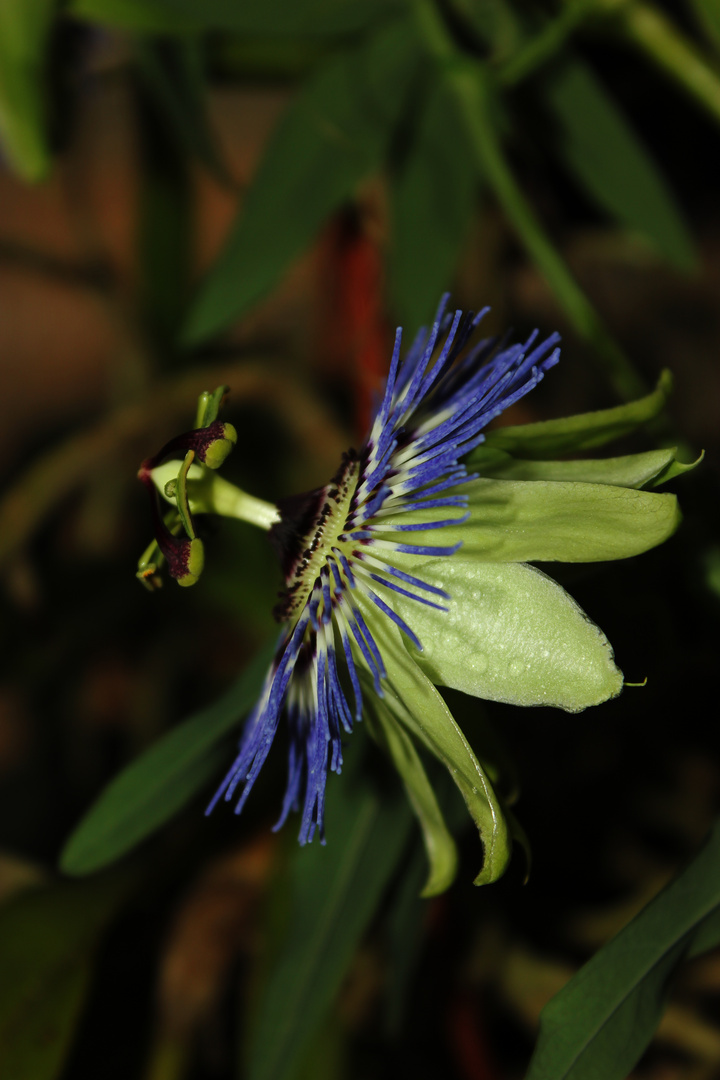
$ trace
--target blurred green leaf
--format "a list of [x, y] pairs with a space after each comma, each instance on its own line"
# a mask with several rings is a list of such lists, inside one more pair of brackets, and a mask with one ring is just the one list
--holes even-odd
[[613, 100], [589, 67], [575, 59], [566, 57], [542, 84], [543, 97], [560, 126], [558, 148], [568, 168], [597, 204], [629, 228], [638, 232], [672, 263], [682, 270], [691, 270], [698, 264], [694, 243], [672, 193], [654, 161]]
[[702, 555], [702, 564], [704, 583], [707, 588], [716, 598], [720, 599], [720, 546], [713, 545], [705, 549]]
[[230, 184], [230, 177], [221, 158], [214, 134], [210, 127], [207, 110], [203, 43], [195, 38], [185, 37], [161, 41], [139, 38], [135, 44], [140, 76], [165, 123], [172, 131], [178, 144], [187, 154], [196, 157], [221, 183]]
[[[329, 780], [327, 800], [328, 846], [318, 844], [294, 849], [291, 859], [289, 891], [291, 908], [289, 912], [288, 931], [271, 970], [250, 1029], [246, 1074], [249, 1080], [290, 1080], [303, 1060], [303, 1053], [338, 991], [360, 939], [374, 915], [389, 880], [397, 868], [409, 834], [411, 816], [405, 800], [376, 792], [355, 768], [351, 775]], [[352, 746], [355, 757], [360, 747]]]
[[309, 81], [284, 115], [265, 153], [226, 245], [200, 288], [184, 329], [185, 344], [196, 344], [225, 327], [275, 284], [294, 258], [303, 252], [333, 210], [352, 194], [358, 182], [379, 167], [418, 65], [418, 43], [407, 20], [395, 20], [362, 45], [333, 55]]
[[9, 1080], [53, 1080], [60, 1075], [89, 988], [93, 967], [93, 959], [99, 936], [124, 899], [128, 886], [128, 876], [113, 875], [81, 883], [64, 883], [36, 888], [15, 896], [0, 909], [0, 1076]]
[[715, 0], [690, 0], [691, 5], [702, 28], [717, 50], [720, 51], [720, 4]]
[[540, 1018], [540, 1037], [525, 1080], [624, 1080], [649, 1043], [663, 1012], [672, 973], [683, 958], [695, 952], [695, 939], [705, 948], [715, 945], [718, 938], [718, 909], [720, 905], [720, 825], [716, 824], [707, 843], [694, 860], [609, 943], [602, 948], [545, 1007]]
[[[498, 428], [488, 432], [483, 446], [501, 449], [521, 457], [535, 459], [579, 452], [597, 447], [628, 434], [662, 414], [672, 388], [672, 375], [664, 370], [654, 391], [629, 403], [611, 408], [548, 421]], [[469, 464], [474, 464], [474, 456], [472, 452], [467, 459]]]
[[413, 332], [422, 324], [453, 276], [462, 247], [467, 239], [479, 178], [476, 160], [464, 148], [465, 133], [451, 94], [444, 82], [436, 77], [430, 79], [420, 106], [408, 153], [397, 171], [391, 175], [391, 212], [393, 232], [390, 267], [394, 299], [399, 321], [408, 332]]
[[595, 346], [609, 379], [620, 396], [626, 399], [634, 397], [644, 389], [641, 381], [574, 277], [562, 256], [549, 238], [519, 186], [507, 162], [493, 121], [491, 103], [492, 87], [477, 64], [464, 63], [451, 70], [451, 78], [467, 123], [469, 136], [477, 154], [479, 165], [521, 240], [576, 329]]
[[61, 856], [60, 865], [64, 872], [76, 876], [86, 875], [118, 859], [154, 832], [198, 793], [214, 774], [221, 775], [224, 752], [220, 743], [253, 705], [260, 691], [263, 679], [275, 649], [267, 646], [258, 654], [231, 689], [215, 703], [173, 729], [130, 765], [107, 786], [68, 839]]
[[182, 34], [212, 30], [229, 30], [246, 35], [331, 34], [347, 34], [361, 29], [390, 7], [397, 8], [399, 0], [266, 0], [262, 3], [244, 3], [236, 0], [169, 0], [70, 0], [69, 9], [74, 16], [117, 26], [136, 31], [153, 33]]
[[385, 927], [389, 958], [385, 988], [385, 1004], [382, 1011], [384, 1028], [389, 1037], [397, 1037], [404, 1021], [412, 990], [412, 981], [418, 964], [424, 937], [423, 926], [427, 908], [419, 896], [427, 875], [426, 856], [419, 842], [414, 847], [389, 901]]
[[643, 0], [636, 0], [632, 4], [619, 5], [613, 14], [614, 28], [620, 36], [639, 50], [643, 59], [651, 61], [675, 86], [684, 90], [693, 100], [695, 104], [703, 107], [717, 124], [720, 119], [720, 74], [712, 56], [708, 57], [693, 40], [682, 32], [677, 21], [668, 18], [660, 7]]
[[685, 464], [676, 461], [677, 447], [603, 459], [548, 460], [529, 460], [515, 457], [504, 451], [481, 445], [472, 453], [472, 465], [482, 476], [508, 480], [578, 482], [640, 488], [647, 485], [656, 486], [694, 468], [701, 461]]
[[621, 398], [629, 399], [644, 391], [643, 383], [574, 278], [562, 256], [552, 243], [523, 193], [505, 157], [497, 122], [498, 87], [485, 64], [468, 58], [457, 46], [435, 5], [428, 0], [419, 0], [412, 6], [419, 34], [428, 53], [436, 62], [455, 98], [456, 105], [465, 127], [468, 146], [476, 158], [478, 168], [488, 183], [528, 252], [577, 330], [594, 345], [602, 362], [604, 371]]
[[55, 0], [3, 0], [0, 4], [0, 146], [14, 169], [28, 182], [38, 182], [47, 175], [51, 162], [47, 133], [47, 92], [45, 65], [47, 46], [57, 5]]

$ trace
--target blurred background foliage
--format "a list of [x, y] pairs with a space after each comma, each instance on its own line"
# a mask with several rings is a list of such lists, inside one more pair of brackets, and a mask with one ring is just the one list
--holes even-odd
[[[716, 0], [308, 0], [4, 0], [0, 8], [0, 531], [3, 677], [0, 682], [0, 1075], [9, 1080], [198, 1080], [417, 1076], [496, 1080], [526, 1075], [543, 1006], [697, 851], [719, 806], [716, 668], [720, 644], [718, 501], [720, 390], [720, 15]], [[525, 888], [518, 865], [497, 885], [477, 891], [472, 837], [455, 887], [441, 899], [419, 901], [424, 855], [394, 778], [356, 732], [343, 778], [329, 780], [328, 848], [297, 849], [292, 826], [271, 834], [285, 768], [278, 753], [241, 818], [201, 810], [223, 761], [187, 751], [209, 722], [224, 732], [250, 693], [240, 674], [274, 633], [270, 613], [279, 575], [263, 535], [228, 523], [207, 537], [208, 567], [198, 588], [147, 595], [132, 576], [151, 524], [135, 472], [139, 461], [191, 422], [197, 393], [227, 382], [239, 443], [227, 469], [244, 488], [268, 499], [324, 483], [345, 447], [362, 436], [398, 322], [414, 333], [447, 287], [460, 307], [492, 304], [492, 330], [562, 330], [563, 365], [508, 417], [510, 423], [602, 407], [643, 394], [666, 366], [676, 378], [668, 416], [627, 450], [678, 442], [707, 460], [683, 485], [684, 527], [665, 548], [622, 565], [565, 568], [563, 581], [609, 635], [628, 681], [649, 683], [582, 717], [451, 699], [471, 741], [491, 722], [514, 756], [535, 866]], [[710, 1080], [720, 1074], [720, 969], [711, 914], [720, 899], [717, 836], [691, 870], [599, 964], [628, 1007], [593, 998], [592, 968], [550, 1007], [531, 1076]], [[56, 870], [63, 841], [110, 779], [186, 716], [198, 714], [162, 805], [136, 804], [163, 829], [110, 869], [71, 879]], [[600, 1037], [562, 1057], [552, 1030], [584, 1038], [577, 1016], [591, 1000]], [[639, 975], [625, 961], [642, 938], [656, 953]], [[672, 992], [654, 1041], [636, 1066], [662, 1012], [673, 972]]]

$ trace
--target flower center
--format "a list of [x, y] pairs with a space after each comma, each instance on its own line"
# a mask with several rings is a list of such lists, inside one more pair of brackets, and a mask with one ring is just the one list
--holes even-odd
[[279, 554], [285, 579], [285, 589], [280, 592], [281, 599], [273, 611], [278, 622], [290, 619], [303, 608], [318, 579], [331, 549], [338, 544], [338, 539], [349, 526], [348, 520], [361, 466], [355, 453], [352, 449], [344, 455], [340, 468], [328, 485], [300, 496], [295, 496], [279, 501], [280, 519], [270, 530], [269, 537]]

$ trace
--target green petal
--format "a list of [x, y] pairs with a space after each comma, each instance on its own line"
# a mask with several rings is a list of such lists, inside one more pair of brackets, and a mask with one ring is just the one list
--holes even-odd
[[603, 459], [555, 460], [530, 460], [517, 458], [505, 451], [490, 447], [481, 446], [473, 453], [473, 469], [479, 471], [482, 477], [507, 480], [579, 482], [639, 488], [649, 485], [656, 486], [694, 468], [702, 459], [702, 455], [694, 462], [686, 464], [676, 461], [677, 447]]
[[447, 827], [433, 790], [420, 758], [409, 735], [395, 720], [392, 713], [383, 700], [369, 693], [365, 699], [367, 704], [372, 704], [372, 711], [366, 711], [365, 718], [371, 734], [390, 755], [403, 781], [409, 801], [417, 817], [422, 833], [429, 865], [429, 875], [421, 893], [423, 897], [438, 895], [446, 890], [455, 879], [458, 859], [456, 845]]
[[[498, 428], [487, 433], [484, 445], [508, 451], [522, 457], [541, 458], [573, 453], [599, 446], [627, 434], [656, 417], [662, 412], [672, 388], [672, 376], [665, 370], [661, 375], [655, 390], [643, 397], [632, 402], [612, 408], [549, 421]], [[476, 450], [467, 459], [471, 466], [475, 460]]]
[[478, 885], [494, 882], [503, 874], [510, 859], [512, 842], [504, 811], [484, 770], [440, 695], [405, 649], [399, 632], [388, 618], [378, 618], [377, 609], [361, 595], [356, 597], [385, 663], [387, 678], [383, 683], [384, 693], [383, 704], [398, 725], [416, 738], [445, 765], [459, 790], [478, 829], [484, 850], [483, 866], [474, 883]]
[[[435, 535], [443, 545], [462, 542], [464, 555], [475, 555], [487, 561], [502, 562], [552, 561], [589, 562], [619, 559], [640, 554], [663, 542], [674, 532], [681, 519], [675, 496], [601, 484], [514, 481], [482, 479], [464, 484], [456, 489], [469, 497], [470, 519], [423, 535], [423, 542], [433, 543]], [[438, 510], [401, 514], [383, 519], [384, 524], [395, 526], [438, 520]], [[410, 534], [397, 532], [392, 538], [406, 541]]]
[[393, 606], [412, 628], [424, 646], [421, 654], [408, 644], [415, 659], [432, 681], [476, 696], [518, 705], [552, 705], [574, 713], [618, 695], [623, 685], [622, 674], [615, 664], [611, 647], [601, 630], [591, 622], [572, 598], [551, 578], [527, 565], [486, 563], [459, 553], [449, 558], [429, 559], [412, 570], [428, 583], [446, 589], [451, 596], [446, 613], [400, 596], [393, 596]]

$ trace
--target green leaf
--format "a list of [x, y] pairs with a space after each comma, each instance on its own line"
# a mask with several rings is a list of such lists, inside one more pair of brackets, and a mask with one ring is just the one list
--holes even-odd
[[416, 971], [424, 938], [426, 907], [419, 895], [426, 876], [426, 857], [419, 842], [413, 849], [394, 891], [394, 895], [389, 898], [388, 911], [384, 926], [388, 960], [382, 1008], [382, 1026], [388, 1039], [397, 1039], [402, 1029], [412, 994], [413, 978]]
[[210, 126], [207, 113], [203, 42], [193, 38], [183, 37], [164, 41], [138, 39], [135, 44], [140, 76], [160, 114], [162, 126], [172, 131], [179, 146], [189, 155], [195, 156], [220, 182], [230, 186], [231, 180], [221, 157], [215, 136]]
[[415, 563], [413, 569], [426, 583], [445, 589], [450, 595], [445, 612], [394, 595], [393, 607], [415, 632], [424, 648], [420, 654], [409, 644], [414, 660], [434, 682], [483, 698], [519, 705], [552, 705], [574, 713], [618, 695], [622, 687], [622, 674], [614, 663], [612, 649], [604, 634], [557, 583], [534, 567], [512, 563], [488, 563], [467, 556], [463, 550], [450, 557]]
[[720, 6], [716, 0], [690, 0], [691, 6], [694, 10], [697, 19], [708, 38], [714, 45], [716, 50], [720, 52]]
[[406, 20], [396, 20], [360, 46], [333, 55], [311, 79], [284, 115], [268, 147], [226, 245], [207, 276], [190, 311], [184, 334], [185, 344], [196, 344], [222, 329], [274, 286], [291, 261], [304, 252], [330, 214], [352, 194], [357, 184], [380, 165], [417, 68], [418, 44]]
[[639, 233], [673, 264], [684, 271], [696, 268], [697, 258], [693, 241], [671, 191], [653, 159], [614, 102], [590, 68], [578, 60], [566, 56], [542, 84], [541, 93], [560, 126], [558, 149], [568, 168], [597, 204], [625, 225]]
[[326, 812], [328, 847], [317, 844], [294, 849], [291, 865], [289, 931], [271, 971], [250, 1030], [247, 1063], [247, 1080], [290, 1080], [308, 1044], [338, 992], [359, 941], [375, 913], [385, 888], [398, 865], [409, 834], [412, 819], [405, 801], [379, 793], [357, 771], [329, 783]]
[[[554, 420], [497, 428], [487, 432], [483, 446], [504, 450], [518, 456], [535, 459], [579, 452], [597, 447], [628, 434], [662, 414], [672, 388], [672, 375], [664, 370], [654, 391], [632, 402], [611, 408]], [[471, 466], [474, 461], [474, 451], [466, 459]]]
[[[469, 498], [469, 520], [443, 526], [440, 541], [443, 545], [463, 543], [463, 557], [496, 562], [562, 561], [567, 562], [591, 562], [626, 558], [642, 553], [663, 542], [675, 531], [681, 519], [676, 496], [602, 484], [480, 479], [463, 484], [458, 490]], [[383, 518], [383, 537], [405, 543], [422, 525], [438, 519], [438, 510], [422, 510]], [[434, 543], [433, 533], [427, 532], [422, 541]], [[407, 528], [414, 532], [391, 532]]]
[[125, 897], [128, 884], [127, 876], [115, 875], [81, 883], [62, 883], [17, 894], [0, 909], [0, 1075], [13, 1080], [53, 1080], [60, 1075], [90, 985], [94, 954], [100, 934]]
[[[484, 852], [483, 865], [474, 882], [477, 886], [494, 882], [505, 872], [511, 856], [511, 840], [503, 808], [485, 771], [439, 693], [404, 647], [400, 634], [388, 618], [379, 619], [369, 601], [358, 595], [355, 600], [363, 612], [385, 664], [387, 678], [384, 684], [384, 704], [395, 720], [434, 755], [445, 766], [458, 789], [478, 829]], [[412, 607], [423, 607], [414, 602]]]
[[409, 735], [395, 720], [392, 711], [387, 708], [383, 700], [375, 697], [370, 689], [365, 698], [365, 719], [371, 734], [384, 748], [391, 758], [402, 779], [410, 803], [420, 824], [429, 866], [429, 873], [421, 894], [424, 898], [437, 895], [445, 891], [454, 881], [457, 870], [457, 850], [419, 756]]
[[482, 477], [507, 480], [575, 482], [610, 485], [621, 487], [640, 488], [647, 485], [656, 486], [694, 468], [703, 458], [689, 464], [680, 463], [676, 459], [677, 447], [605, 459], [583, 459], [564, 461], [528, 460], [514, 457], [509, 453], [490, 447], [480, 446], [472, 454], [472, 470], [478, 470]]
[[261, 651], [230, 690], [215, 703], [179, 725], [163, 737], [108, 785], [68, 839], [61, 856], [60, 865], [65, 873], [77, 876], [86, 875], [118, 859], [158, 829], [198, 793], [214, 774], [220, 775], [224, 754], [220, 743], [250, 709], [258, 695], [274, 650], [268, 647]]
[[51, 160], [47, 136], [47, 104], [45, 78], [46, 51], [57, 5], [55, 0], [4, 0], [0, 5], [0, 144], [11, 165], [25, 181], [34, 182], [42, 180], [49, 172]]
[[200, 33], [211, 30], [232, 31], [244, 35], [345, 34], [361, 29], [383, 12], [387, 12], [388, 0], [266, 0], [262, 3], [243, 3], [236, 0], [204, 0], [203, 4], [195, 0], [70, 0], [69, 10], [75, 16], [139, 32], [173, 34]]
[[[517, 182], [504, 154], [495, 117], [494, 100], [495, 90], [486, 70], [476, 61], [471, 62], [460, 55], [453, 46], [451, 50], [441, 43], [438, 58], [444, 62], [446, 76], [452, 88], [465, 123], [468, 142], [476, 158], [478, 167], [492, 189], [512, 226], [578, 332], [595, 346], [608, 378], [623, 399], [633, 398], [644, 389], [642, 381], [575, 279], [565, 261], [548, 236]], [[431, 8], [426, 4], [417, 9], [427, 13]], [[433, 34], [436, 29], [437, 13], [433, 14]]]
[[[682, 958], [692, 952], [696, 935], [701, 938], [706, 924], [716, 928], [720, 901], [720, 826], [716, 824], [708, 842], [695, 859], [609, 943], [602, 948], [547, 1005], [541, 1015], [539, 1040], [525, 1080], [624, 1080], [650, 1041], [661, 1016], [668, 993], [670, 976]], [[717, 937], [708, 934], [703, 944], [714, 944]]]
[[444, 82], [436, 77], [430, 79], [420, 106], [407, 156], [397, 171], [391, 175], [391, 218], [393, 227], [390, 272], [394, 302], [399, 321], [408, 332], [413, 332], [424, 323], [454, 274], [462, 247], [467, 238], [479, 177], [476, 163], [472, 156], [461, 152], [465, 135], [453, 98]]
[[691, 7], [694, 11], [698, 22], [703, 28], [707, 36], [720, 53], [720, 4], [715, 0], [690, 0]]

